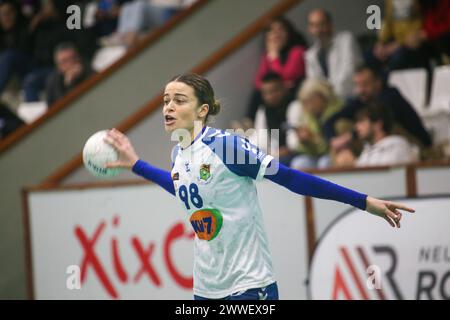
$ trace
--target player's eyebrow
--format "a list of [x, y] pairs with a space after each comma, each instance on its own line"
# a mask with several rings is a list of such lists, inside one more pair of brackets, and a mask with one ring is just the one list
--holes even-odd
[[[176, 93], [173, 95], [178, 96], [182, 96], [188, 98], [188, 96], [184, 94], [180, 93]], [[165, 92], [164, 97], [169, 96], [169, 95], [170, 94], [166, 93]]]

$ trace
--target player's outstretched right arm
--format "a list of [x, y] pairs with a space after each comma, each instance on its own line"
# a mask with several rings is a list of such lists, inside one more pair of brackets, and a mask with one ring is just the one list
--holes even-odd
[[157, 168], [149, 164], [142, 160], [140, 160], [131, 143], [127, 137], [117, 129], [113, 128], [106, 133], [105, 141], [111, 145], [117, 150], [119, 157], [117, 161], [106, 164], [106, 168], [120, 167], [133, 170], [132, 171], [136, 174], [141, 176], [148, 180], [152, 181], [160, 186], [173, 195], [176, 195], [171, 177], [170, 172]]

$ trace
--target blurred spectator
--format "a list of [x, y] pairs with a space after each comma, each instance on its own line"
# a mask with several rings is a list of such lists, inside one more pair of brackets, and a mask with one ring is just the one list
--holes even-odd
[[118, 19], [121, 7], [125, 3], [132, 0], [97, 0], [97, 9], [95, 13], [95, 23], [93, 27], [93, 30], [98, 37], [106, 36], [116, 31], [118, 24]]
[[303, 83], [299, 93], [299, 99], [303, 110], [299, 121], [299, 125], [295, 131], [294, 141], [289, 141], [288, 145], [291, 150], [297, 151], [300, 154], [294, 158], [291, 163], [291, 167], [296, 169], [313, 168], [324, 168], [330, 166], [331, 161], [328, 151], [328, 142], [323, 134], [322, 129], [323, 123], [342, 108], [342, 100], [336, 97], [331, 86], [327, 81], [316, 79], [306, 79]]
[[263, 77], [270, 72], [279, 74], [287, 88], [291, 88], [296, 87], [304, 76], [305, 70], [304, 60], [305, 42], [302, 36], [296, 31], [291, 23], [284, 18], [280, 17], [271, 22], [269, 26], [264, 32], [265, 44], [265, 54], [261, 59], [258, 71], [256, 77], [256, 88], [260, 89], [262, 84]]
[[21, 119], [14, 114], [7, 106], [0, 102], [0, 140], [4, 138], [11, 133], [17, 128], [23, 125], [24, 123]]
[[332, 116], [324, 123], [324, 132], [326, 136], [330, 141], [331, 147], [334, 152], [338, 152], [346, 148], [352, 140], [352, 134], [348, 133], [336, 136], [335, 127], [336, 121], [340, 119], [347, 119], [354, 120], [357, 113], [362, 108], [368, 103], [377, 101], [391, 109], [396, 124], [400, 126], [399, 130], [403, 130], [406, 135], [420, 145], [426, 147], [430, 147], [432, 143], [431, 137], [423, 125], [421, 120], [411, 105], [407, 102], [396, 88], [385, 86], [381, 77], [375, 70], [367, 66], [361, 66], [356, 71], [353, 78], [356, 96], [348, 100], [345, 104], [343, 109]]
[[33, 18], [30, 23], [30, 30], [33, 40], [32, 46], [33, 60], [33, 66], [31, 70], [25, 77], [23, 83], [23, 87], [25, 95], [24, 100], [27, 102], [35, 102], [40, 100], [40, 94], [45, 88], [45, 84], [49, 75], [53, 69], [53, 51], [57, 44], [66, 40], [68, 36], [65, 21], [54, 4], [54, 0], [47, 0], [41, 9]]
[[412, 68], [423, 68], [430, 69], [429, 60], [431, 56], [431, 51], [425, 40], [425, 35], [423, 31], [423, 27], [420, 4], [418, 0], [385, 0], [385, 15], [379, 35], [379, 41], [375, 46], [373, 52], [379, 66], [386, 64], [388, 71], [393, 70]]
[[301, 34], [296, 31], [291, 23], [284, 18], [280, 17], [272, 21], [264, 32], [264, 38], [265, 52], [260, 62], [255, 81], [255, 89], [252, 95], [248, 109], [247, 117], [253, 120], [255, 116], [256, 111], [262, 100], [260, 91], [262, 84], [262, 80], [266, 74], [273, 72], [279, 74], [283, 81], [286, 87], [294, 93], [305, 74], [304, 52], [306, 43]]
[[70, 43], [61, 43], [55, 50], [54, 58], [55, 60], [56, 69], [49, 77], [46, 88], [47, 103], [49, 107], [56, 101], [67, 94], [70, 90], [90, 76], [93, 72], [89, 66], [84, 64], [76, 47]]
[[443, 64], [450, 64], [450, 62], [446, 62], [450, 56], [450, 0], [421, 0], [422, 13], [423, 17], [423, 25], [424, 31], [423, 36], [429, 41], [430, 41], [437, 52], [439, 58]]
[[30, 52], [30, 41], [27, 24], [20, 11], [19, 7], [13, 0], [0, 2], [0, 96], [11, 78], [15, 75], [18, 75], [21, 79], [31, 69], [32, 59]]
[[392, 134], [394, 120], [389, 108], [383, 106], [378, 104], [373, 104], [359, 110], [356, 115], [356, 123], [355, 127], [359, 138], [363, 140], [365, 144], [362, 152], [356, 161], [356, 166], [395, 165], [409, 163], [418, 160], [418, 155], [417, 148], [415, 148], [402, 136]]
[[308, 28], [309, 32], [314, 39], [314, 44], [306, 51], [306, 74], [307, 78], [318, 78], [327, 79], [331, 84], [335, 92], [339, 97], [345, 98], [352, 93], [352, 76], [355, 69], [362, 61], [361, 53], [353, 35], [349, 32], [345, 31], [334, 33], [332, 18], [328, 12], [322, 9], [315, 9], [308, 14]]
[[190, 0], [183, 0], [179, 1], [173, 0], [132, 0], [122, 4], [119, 16], [117, 29], [115, 33], [108, 37], [103, 37], [101, 40], [102, 44], [106, 46], [111, 45], [122, 45], [131, 46], [137, 43], [138, 40], [141, 33], [159, 26], [166, 22], [171, 16], [180, 10], [190, 5], [196, 1]]
[[179, 12], [195, 3], [198, 0], [151, 0], [151, 4], [156, 7], [160, 8], [160, 13], [162, 21], [166, 21]]
[[41, 6], [41, 1], [39, 0], [18, 0], [19, 4], [20, 4], [21, 12], [26, 18], [30, 18], [34, 15], [40, 10]]
[[[251, 142], [268, 152], [278, 150], [278, 154], [273, 154], [274, 156], [279, 155], [281, 163], [289, 164], [290, 160], [290, 152], [286, 145], [286, 134], [285, 130], [281, 130], [286, 120], [286, 112], [289, 104], [293, 98], [280, 75], [273, 73], [268, 73], [263, 78], [261, 84], [262, 103], [258, 109], [256, 114], [254, 127], [256, 132], [248, 138]], [[279, 138], [269, 135], [271, 129], [279, 129]]]
[[446, 39], [446, 41], [441, 43], [440, 45], [442, 62], [443, 65], [449, 65], [450, 67], [450, 37], [449, 35]]

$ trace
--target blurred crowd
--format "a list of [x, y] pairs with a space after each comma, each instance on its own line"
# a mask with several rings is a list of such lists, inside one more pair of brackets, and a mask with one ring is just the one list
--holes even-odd
[[[393, 71], [421, 68], [426, 71], [430, 80], [434, 68], [450, 64], [450, 0], [385, 0], [382, 25], [377, 35], [371, 31], [372, 38], [356, 37], [351, 31], [335, 30], [332, 14], [324, 9], [314, 9], [307, 15], [307, 32], [311, 43], [284, 17], [277, 18], [269, 23], [263, 34], [264, 50], [255, 78], [245, 117], [234, 121], [231, 126], [235, 129], [243, 129], [248, 138], [267, 152], [278, 156], [283, 163], [297, 169], [401, 164], [439, 156], [430, 134], [425, 127], [421, 116], [401, 92], [387, 81]], [[113, 46], [132, 47], [148, 32], [164, 23], [179, 11], [192, 4], [196, 0], [115, 0], [75, 1], [83, 9], [83, 27], [79, 30], [67, 30], [65, 8], [74, 1], [60, 0], [0, 0], [0, 96], [13, 78], [17, 79], [26, 103], [45, 100], [50, 107], [74, 87], [97, 71], [92, 64], [93, 56], [102, 48]], [[7, 106], [0, 104], [0, 139], [24, 122]], [[278, 136], [270, 135], [270, 129], [278, 129]]]
[[[196, 0], [76, 0], [0, 0], [0, 97], [11, 91], [19, 95], [17, 106], [13, 105], [16, 101], [8, 103], [4, 99], [0, 100], [0, 140], [25, 122], [16, 113], [18, 105], [31, 106], [36, 102], [42, 102], [45, 110], [67, 94], [70, 90], [99, 70], [93, 66], [94, 56], [101, 50], [110, 46], [119, 46], [125, 50], [133, 46], [150, 31], [163, 24], [180, 11], [192, 4]], [[68, 6], [76, 4], [81, 10], [81, 29], [69, 29], [66, 22], [70, 15], [67, 11]]]
[[[249, 139], [267, 152], [279, 157], [280, 162], [297, 169], [320, 169], [332, 167], [341, 167], [403, 164], [425, 159], [441, 157], [440, 151], [433, 144], [433, 138], [424, 126], [423, 119], [398, 89], [389, 85], [387, 80], [390, 74], [399, 70], [422, 68], [430, 75], [434, 67], [450, 64], [450, 0], [405, 1], [385, 0], [384, 15], [381, 29], [371, 42], [357, 39], [351, 31], [334, 30], [332, 14], [323, 9], [315, 9], [308, 13], [307, 30], [312, 41], [309, 46], [303, 37], [287, 19], [281, 17], [270, 22], [264, 33], [265, 52], [261, 58], [259, 68], [255, 78], [253, 93], [248, 105], [246, 118], [231, 122], [234, 129], [241, 129]], [[272, 129], [277, 129], [279, 134], [270, 134]]]

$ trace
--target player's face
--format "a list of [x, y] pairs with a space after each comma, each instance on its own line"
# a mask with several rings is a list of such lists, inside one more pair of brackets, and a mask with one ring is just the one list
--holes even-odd
[[202, 120], [203, 113], [199, 108], [199, 102], [192, 87], [182, 82], [171, 82], [166, 85], [164, 93], [164, 105], [163, 110], [165, 130], [168, 132], [172, 132], [177, 129], [184, 129], [192, 131], [194, 127], [194, 122], [198, 120]]

